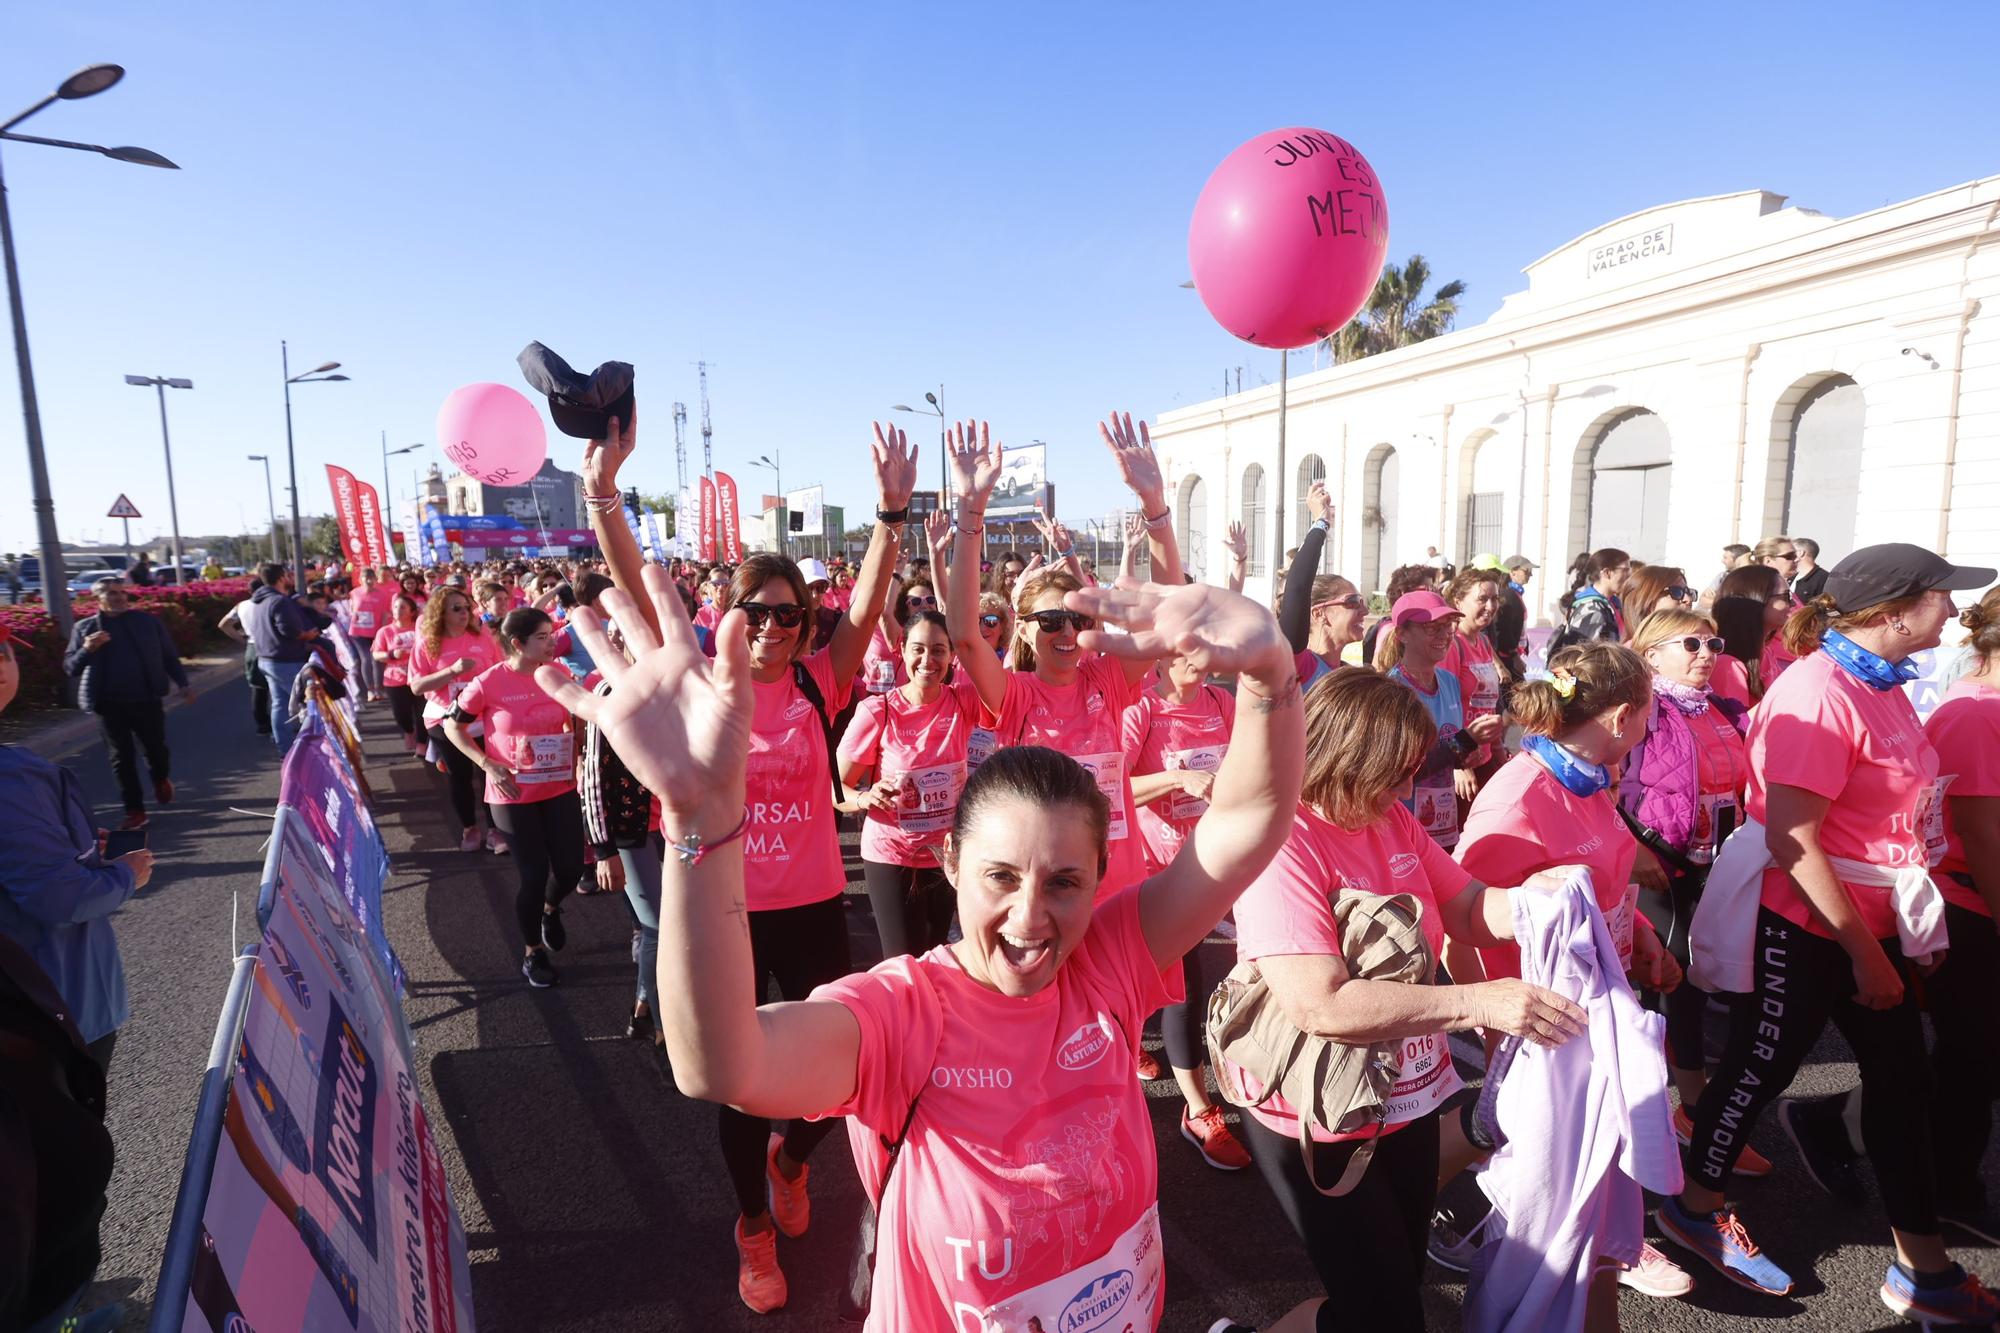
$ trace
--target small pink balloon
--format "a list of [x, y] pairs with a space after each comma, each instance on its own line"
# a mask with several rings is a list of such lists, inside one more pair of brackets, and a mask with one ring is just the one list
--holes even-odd
[[498, 383], [471, 383], [450, 393], [437, 416], [437, 434], [443, 453], [464, 472], [496, 487], [521, 485], [538, 472], [547, 456], [546, 433], [539, 411], [522, 393]]
[[1388, 239], [1387, 203], [1376, 175], [1361, 153], [1341, 137], [1316, 129], [1290, 128], [1262, 134], [1237, 148], [1213, 171], [1196, 204], [1189, 232], [1189, 260], [1195, 287], [1212, 316], [1231, 334], [1264, 347], [1289, 348], [1307, 345], [1339, 329], [1363, 307], [1382, 270]]

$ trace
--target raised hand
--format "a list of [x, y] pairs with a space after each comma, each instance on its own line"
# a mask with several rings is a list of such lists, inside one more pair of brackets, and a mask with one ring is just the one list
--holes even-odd
[[1043, 539], [1045, 549], [1053, 555], [1072, 550], [1069, 530], [1048, 513], [1042, 501], [1038, 499], [1035, 503], [1035, 513], [1034, 524]]
[[1307, 490], [1306, 502], [1311, 521], [1325, 520], [1330, 526], [1334, 516], [1334, 509], [1328, 489], [1324, 480], [1315, 480]]
[[1164, 510], [1164, 480], [1144, 421], [1138, 422], [1136, 428], [1129, 412], [1122, 416], [1114, 411], [1099, 427], [1101, 438], [1112, 454], [1124, 482], [1142, 502], [1146, 515], [1151, 516]]
[[1136, 514], [1127, 513], [1124, 523], [1124, 544], [1119, 571], [1114, 586], [1121, 588], [1137, 587], [1141, 584], [1136, 575], [1137, 553], [1147, 545], [1147, 529], [1142, 518]]
[[664, 569], [648, 564], [641, 575], [664, 629], [664, 640], [654, 634], [631, 597], [618, 588], [603, 593], [600, 606], [622, 627], [632, 660], [629, 664], [607, 640], [599, 614], [586, 606], [575, 609], [570, 620], [613, 688], [605, 695], [590, 694], [560, 665], [543, 666], [535, 675], [543, 690], [574, 714], [598, 725], [628, 768], [672, 815], [670, 835], [692, 830], [714, 839], [734, 828], [742, 811], [754, 700], [745, 619], [740, 609], [729, 612], [715, 630], [716, 658], [708, 660], [697, 645], [692, 627]]
[[982, 513], [1002, 473], [1003, 446], [990, 441], [987, 422], [967, 422], [952, 425], [946, 436], [946, 446], [950, 459], [954, 490], [961, 498], [961, 504]]
[[927, 548], [933, 560], [942, 559], [949, 551], [952, 544], [952, 516], [940, 507], [925, 515], [923, 525]]
[[1089, 629], [1078, 636], [1081, 646], [1126, 659], [1153, 660], [1181, 653], [1204, 673], [1249, 675], [1273, 692], [1290, 681], [1294, 673], [1291, 651], [1273, 613], [1237, 593], [1203, 584], [1172, 586], [1149, 583], [1128, 587], [1094, 587], [1067, 594], [1063, 603], [1071, 610], [1084, 612], [1117, 629]]
[[908, 443], [905, 433], [899, 428], [874, 422], [874, 438], [871, 444], [871, 457], [876, 480], [879, 508], [891, 512], [906, 508], [915, 486], [918, 447]]
[[1227, 530], [1224, 545], [1232, 560], [1237, 563], [1247, 562], [1249, 549], [1247, 532], [1239, 521], [1230, 521]]
[[631, 421], [621, 423], [616, 417], [609, 420], [605, 439], [586, 442], [581, 470], [586, 494], [607, 495], [617, 489], [616, 478], [620, 468], [636, 449], [636, 407]]

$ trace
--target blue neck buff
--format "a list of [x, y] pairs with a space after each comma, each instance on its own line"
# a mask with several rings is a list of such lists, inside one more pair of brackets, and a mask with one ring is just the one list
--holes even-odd
[[1605, 595], [1593, 587], [1587, 585], [1573, 593], [1572, 603], [1594, 599], [1601, 600], [1609, 600]]
[[1610, 782], [1610, 772], [1603, 766], [1587, 761], [1548, 737], [1528, 734], [1523, 741], [1524, 749], [1538, 759], [1567, 790], [1578, 796], [1588, 797], [1606, 789]]
[[1886, 692], [1918, 678], [1920, 671], [1908, 661], [1892, 662], [1863, 648], [1836, 630], [1828, 629], [1821, 635], [1820, 646], [1847, 673], [1878, 691]]

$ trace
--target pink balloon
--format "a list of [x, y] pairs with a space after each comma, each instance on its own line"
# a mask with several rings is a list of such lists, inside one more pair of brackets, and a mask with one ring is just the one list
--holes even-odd
[[1388, 239], [1387, 203], [1376, 175], [1362, 154], [1344, 139], [1322, 130], [1294, 128], [1271, 131], [1246, 142], [1224, 159], [1205, 184], [1195, 207], [1189, 234], [1189, 260], [1195, 287], [1212, 316], [1234, 336], [1265, 347], [1290, 348], [1309, 344], [1339, 329], [1363, 307], [1382, 270]]
[[522, 393], [498, 383], [473, 383], [451, 392], [438, 413], [436, 429], [443, 453], [462, 470], [488, 484], [499, 486], [519, 486], [539, 471], [547, 456], [546, 433], [539, 411]]

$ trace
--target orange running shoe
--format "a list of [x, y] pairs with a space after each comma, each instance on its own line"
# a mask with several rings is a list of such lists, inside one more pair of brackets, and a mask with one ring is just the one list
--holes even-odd
[[788, 1296], [788, 1286], [776, 1258], [775, 1248], [776, 1232], [768, 1231], [756, 1236], [746, 1236], [740, 1216], [734, 1229], [739, 1258], [738, 1290], [742, 1302], [755, 1313], [768, 1313], [784, 1306]]
[[[1751, 1178], [1760, 1178], [1770, 1175], [1774, 1168], [1773, 1163], [1752, 1147], [1746, 1144], [1742, 1150], [1733, 1169], [1733, 1174]], [[1691, 1117], [1685, 1108], [1677, 1106], [1673, 1114], [1673, 1128], [1677, 1140], [1684, 1148], [1690, 1144], [1693, 1129]]]
[[795, 1181], [786, 1179], [777, 1168], [776, 1155], [783, 1141], [780, 1134], [772, 1134], [767, 1153], [767, 1180], [770, 1211], [778, 1230], [789, 1238], [798, 1238], [806, 1232], [810, 1222], [810, 1202], [807, 1191], [810, 1169], [808, 1165], [801, 1164], [800, 1174]]
[[1191, 1115], [1183, 1108], [1180, 1126], [1182, 1136], [1196, 1146], [1207, 1163], [1218, 1170], [1240, 1171], [1252, 1164], [1248, 1153], [1227, 1125], [1221, 1107], [1212, 1105], [1198, 1114]]
[[1158, 1059], [1148, 1050], [1142, 1047], [1137, 1058], [1137, 1076], [1139, 1080], [1148, 1082], [1160, 1079], [1164, 1072]]

